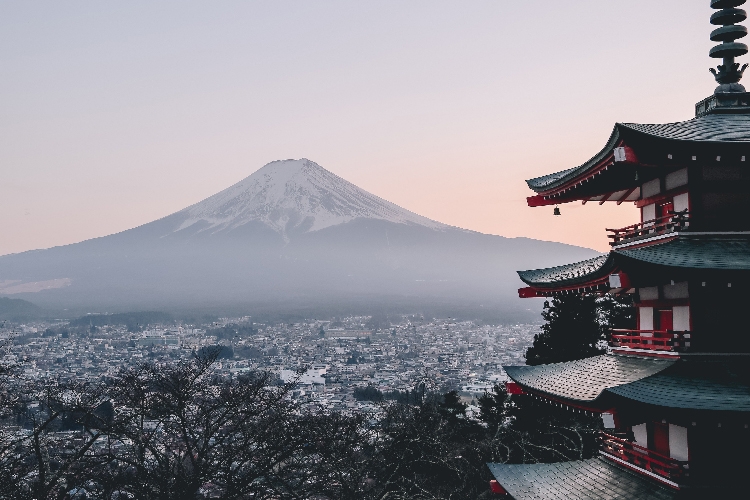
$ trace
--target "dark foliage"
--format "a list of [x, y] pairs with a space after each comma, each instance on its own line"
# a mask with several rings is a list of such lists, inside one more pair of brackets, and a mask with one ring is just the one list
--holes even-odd
[[376, 452], [370, 459], [368, 465], [371, 472], [366, 481], [370, 486], [367, 498], [420, 499], [454, 499], [477, 498], [486, 492], [490, 476], [485, 464], [487, 456], [483, 453], [480, 444], [486, 437], [484, 428], [477, 422], [466, 418], [465, 407], [457, 399], [457, 394], [453, 393], [440, 397], [428, 396], [419, 404], [397, 404], [388, 406], [380, 425], [381, 433]]
[[209, 346], [203, 347], [198, 350], [197, 357], [202, 358], [214, 357], [214, 355], [216, 359], [232, 359], [234, 356], [234, 349], [230, 346], [214, 345], [216, 346]]
[[360, 352], [359, 352], [355, 350], [350, 352], [349, 356], [346, 361], [346, 364], [356, 364], [364, 362], [365, 359]]
[[[215, 349], [188, 362], [161, 365], [149, 364], [122, 373], [107, 384], [93, 385], [58, 382], [26, 385], [22, 391], [2, 391], [2, 395], [23, 393], [19, 398], [2, 400], [4, 425], [18, 424], [25, 431], [0, 433], [0, 498], [17, 499], [121, 499], [128, 498], [168, 500], [203, 498], [251, 499], [278, 498], [357, 498], [360, 482], [350, 480], [351, 468], [359, 463], [355, 454], [368, 439], [362, 419], [335, 414], [309, 414], [286, 398], [291, 385], [277, 385], [269, 374], [261, 373], [229, 380], [214, 375], [212, 368], [218, 353]], [[7, 387], [11, 379], [1, 372], [0, 381]]]
[[528, 365], [536, 365], [576, 360], [601, 354], [604, 350], [597, 345], [603, 338], [603, 330], [599, 323], [596, 297], [592, 296], [564, 295], [545, 302], [542, 316], [546, 323], [542, 328], [542, 333], [535, 335], [533, 344], [526, 352], [526, 361]]
[[383, 401], [384, 397], [382, 392], [376, 388], [370, 385], [364, 387], [358, 387], [353, 390], [353, 395], [356, 400], [363, 401], [369, 401], [378, 402]]
[[252, 346], [241, 345], [233, 347], [235, 354], [241, 358], [248, 359], [255, 359], [262, 358], [264, 354], [258, 347]]
[[391, 322], [388, 316], [385, 312], [380, 311], [373, 314], [368, 320], [365, 324], [365, 328], [370, 329], [374, 331], [381, 330], [386, 330], [390, 328]]
[[100, 327], [108, 325], [125, 325], [129, 331], [138, 331], [151, 324], [163, 324], [172, 322], [173, 318], [170, 314], [156, 311], [145, 311], [143, 312], [137, 312], [123, 313], [104, 315], [88, 315], [73, 320], [69, 322], [69, 327]]
[[357, 420], [302, 413], [286, 397], [290, 386], [272, 387], [268, 374], [257, 374], [230, 380], [216, 379], [210, 370], [217, 353], [208, 352], [189, 363], [166, 366], [153, 365], [121, 375], [113, 387], [119, 418], [112, 426], [107, 477], [99, 488], [101, 494], [114, 489], [140, 499], [179, 499], [215, 495], [221, 498], [272, 498], [315, 495], [326, 489], [330, 466], [322, 457], [343, 452], [359, 441]]
[[[297, 498], [341, 500], [356, 499], [477, 499], [487, 497], [489, 473], [485, 462], [530, 462], [588, 458], [595, 450], [593, 438], [598, 422], [517, 396], [509, 397], [501, 385], [479, 399], [479, 419], [467, 416], [467, 407], [455, 390], [442, 395], [429, 392], [424, 383], [407, 392], [398, 393], [398, 402], [385, 402], [377, 421], [364, 415], [350, 416], [334, 412], [308, 413], [287, 397], [293, 385], [282, 384], [265, 372], [230, 379], [219, 376], [212, 370], [220, 349], [206, 349], [187, 362], [147, 363], [97, 385], [56, 381], [20, 386], [11, 366], [0, 369], [3, 425], [16, 425], [21, 432], [0, 433], [0, 498], [121, 500], [127, 498], [162, 500], [215, 498], [243, 500]], [[360, 393], [371, 398], [389, 397], [371, 386]]]
[[612, 296], [608, 295], [599, 299], [598, 303], [600, 318], [600, 322], [609, 329], [636, 329], [636, 309], [634, 305], [633, 295]]
[[210, 328], [206, 330], [206, 334], [210, 336], [216, 336], [218, 340], [226, 339], [227, 340], [233, 340], [236, 338], [243, 338], [257, 334], [257, 329], [256, 329], [250, 325], [244, 324], [229, 324], [218, 328]]
[[496, 386], [493, 391], [479, 398], [480, 418], [487, 426], [488, 431], [492, 437], [487, 443], [490, 448], [491, 461], [505, 463], [544, 463], [587, 459], [595, 455], [597, 449], [596, 434], [601, 427], [601, 420], [597, 417], [589, 417], [583, 414], [557, 408], [547, 403], [537, 401], [529, 396], [508, 396], [503, 386]]
[[537, 365], [577, 360], [601, 354], [605, 351], [602, 344], [611, 328], [634, 328], [635, 324], [634, 310], [630, 296], [616, 297], [579, 296], [571, 294], [553, 298], [551, 301], [545, 301], [542, 316], [546, 322], [540, 334], [535, 335], [533, 345], [526, 350], [526, 365]]

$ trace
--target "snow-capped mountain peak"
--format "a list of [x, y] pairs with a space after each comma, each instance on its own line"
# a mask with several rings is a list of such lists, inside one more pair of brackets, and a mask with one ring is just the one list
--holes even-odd
[[182, 230], [200, 222], [205, 231], [213, 232], [231, 230], [253, 221], [259, 221], [280, 233], [286, 238], [287, 232], [293, 229], [300, 231], [315, 231], [361, 218], [384, 220], [397, 223], [420, 225], [435, 229], [448, 227], [443, 224], [418, 215], [365, 191], [307, 159], [273, 161], [240, 182], [204, 200], [181, 211], [187, 217], [177, 230]]

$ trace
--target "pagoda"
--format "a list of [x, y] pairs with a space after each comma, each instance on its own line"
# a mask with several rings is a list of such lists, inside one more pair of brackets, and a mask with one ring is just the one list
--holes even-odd
[[535, 194], [527, 199], [529, 207], [554, 206], [569, 202], [634, 203], [640, 210], [640, 221], [624, 228], [608, 229], [611, 251], [599, 257], [566, 266], [518, 272], [526, 286], [518, 291], [521, 297], [552, 297], [564, 294], [631, 294], [638, 324], [635, 330], [611, 330], [607, 354], [576, 361], [537, 366], [507, 366], [510, 394], [524, 394], [572, 411], [601, 415], [603, 430], [599, 437], [599, 455], [589, 460], [547, 464], [488, 464], [493, 475], [492, 490], [498, 496], [517, 500], [596, 499], [750, 498], [750, 486], [743, 474], [750, 471], [750, 196], [750, 95], [740, 83], [744, 69], [734, 59], [748, 53], [747, 45], [736, 41], [746, 36], [744, 0], [711, 0], [713, 31], [709, 38], [718, 43], [708, 54], [724, 63], [711, 71], [719, 85], [713, 95], [695, 104], [695, 117], [685, 122], [656, 125], [617, 123], [604, 149], [581, 166], [526, 181]]

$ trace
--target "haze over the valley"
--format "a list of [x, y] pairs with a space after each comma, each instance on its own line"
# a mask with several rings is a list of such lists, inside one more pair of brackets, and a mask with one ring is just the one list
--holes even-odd
[[25, 299], [49, 309], [81, 311], [120, 311], [158, 308], [216, 310], [251, 308], [267, 311], [347, 312], [377, 308], [443, 307], [455, 313], [462, 310], [534, 318], [539, 313], [517, 298], [516, 289], [521, 285], [515, 270], [569, 262], [594, 256], [593, 250], [556, 243], [489, 235], [454, 227], [425, 218], [365, 191], [307, 159], [274, 161], [236, 184], [196, 204], [161, 219], [127, 231], [66, 246], [0, 257], [0, 295]]

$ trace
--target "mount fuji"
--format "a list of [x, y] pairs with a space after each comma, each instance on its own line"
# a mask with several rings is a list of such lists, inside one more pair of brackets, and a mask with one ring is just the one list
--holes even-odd
[[78, 311], [100, 309], [109, 311], [166, 308], [181, 310], [345, 313], [387, 308], [419, 308], [437, 304], [457, 314], [462, 309], [491, 310], [516, 316], [530, 305], [517, 299], [518, 282], [515, 270], [582, 260], [597, 255], [593, 250], [556, 243], [488, 235], [451, 226], [420, 216], [363, 190], [307, 159], [272, 162], [238, 183], [198, 203], [166, 217], [123, 232], [70, 245], [0, 257], [0, 295], [26, 299], [47, 308]]
[[224, 231], [230, 231], [252, 222], [261, 222], [281, 235], [285, 242], [290, 242], [290, 234], [316, 231], [358, 219], [382, 220], [399, 224], [418, 225], [434, 229], [444, 229], [448, 226], [415, 214], [365, 191], [306, 159], [298, 160], [276, 161], [268, 164], [244, 180], [209, 198], [178, 213], [187, 217], [176, 231], [181, 231], [196, 225], [202, 230], [213, 234]]

